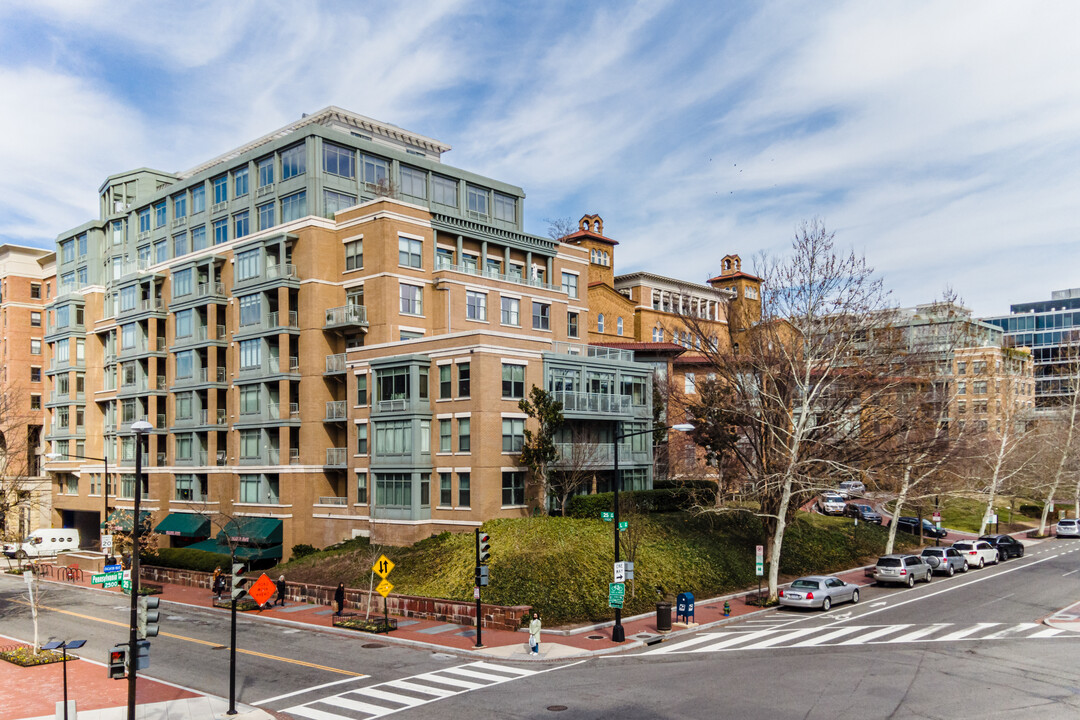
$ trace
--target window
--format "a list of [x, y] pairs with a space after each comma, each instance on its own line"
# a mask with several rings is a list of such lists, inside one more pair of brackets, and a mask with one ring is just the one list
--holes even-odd
[[562, 290], [567, 293], [570, 298], [578, 298], [578, 275], [566, 272], [562, 272]]
[[32, 338], [30, 342], [31, 346], [31, 355], [41, 355], [41, 340], [36, 338]]
[[450, 399], [452, 396], [452, 389], [451, 370], [452, 366], [448, 364], [439, 367], [439, 397], [442, 399]]
[[281, 176], [283, 181], [300, 175], [306, 173], [306, 150], [304, 144], [299, 144], [281, 152], [280, 156], [281, 160]]
[[355, 178], [355, 152], [351, 149], [325, 141], [323, 141], [323, 168], [326, 173], [348, 178]]
[[466, 318], [473, 320], [486, 321], [487, 317], [486, 303], [487, 297], [486, 293], [471, 291], [466, 291]]
[[260, 413], [260, 387], [257, 385], [247, 385], [239, 387], [240, 393], [240, 407], [239, 412], [243, 415]]
[[509, 452], [520, 452], [523, 446], [524, 440], [524, 419], [512, 418], [503, 418], [502, 423], [502, 450], [504, 453]]
[[239, 322], [241, 326], [245, 326], [255, 324], [259, 322], [261, 318], [261, 299], [260, 294], [245, 295], [239, 299]]
[[167, 207], [165, 201], [161, 201], [154, 205], [155, 223], [155, 228], [163, 227], [166, 223], [167, 215]]
[[463, 253], [461, 261], [462, 268], [467, 272], [477, 275], [478, 258], [475, 254]]
[[458, 418], [458, 452], [463, 453], [467, 453], [471, 452], [471, 427], [470, 418]]
[[191, 189], [191, 210], [192, 214], [200, 213], [205, 210], [205, 185], [199, 184]]
[[496, 192], [494, 195], [494, 213], [495, 219], [510, 222], [516, 222], [516, 198]]
[[368, 476], [366, 471], [357, 471], [357, 504], [366, 504], [368, 501]]
[[[62, 365], [67, 363], [69, 359], [69, 354], [70, 348], [69, 339], [65, 338], [56, 342], [54, 345], [54, 360], [56, 364]], [[39, 349], [37, 354], [40, 354], [40, 341], [36, 341], [39, 343]]]
[[356, 424], [357, 434], [357, 454], [364, 455], [368, 454], [368, 424], [364, 423]]
[[470, 380], [471, 374], [470, 367], [470, 363], [457, 363], [458, 375], [458, 397], [469, 397], [471, 393], [471, 384]]
[[62, 265], [71, 262], [75, 259], [73, 251], [74, 249], [74, 239], [68, 239], [59, 243], [59, 248], [61, 261]]
[[189, 378], [193, 376], [193, 359], [194, 354], [191, 350], [176, 353], [176, 376], [179, 378]]
[[241, 458], [258, 458], [260, 453], [261, 437], [261, 430], [256, 429], [240, 430], [240, 444], [241, 442], [240, 455]]
[[213, 222], [213, 231], [214, 243], [215, 245], [222, 244], [228, 241], [228, 218], [223, 218]]
[[376, 474], [376, 505], [386, 507], [411, 508], [412, 504], [412, 488], [411, 473], [380, 473]]
[[87, 255], [87, 234], [83, 233], [77, 237], [77, 247], [78, 257], [82, 258]]
[[567, 331], [568, 337], [575, 338], [579, 338], [579, 316], [577, 312], [567, 312]]
[[38, 283], [32, 283], [30, 287], [30, 297], [33, 299], [41, 299], [41, 285]]
[[617, 335], [622, 336], [624, 327], [623, 323], [623, 319], [620, 315], [617, 319], [616, 327]]
[[605, 327], [605, 318], [602, 313], [597, 316], [597, 328], [599, 333], [604, 333]]
[[361, 240], [352, 241], [345, 244], [346, 266], [346, 270], [362, 269], [363, 265], [363, 241]]
[[502, 477], [502, 503], [503, 507], [520, 506], [524, 505], [524, 488], [525, 472], [516, 471], [514, 472], [503, 472]]
[[120, 311], [130, 311], [135, 309], [138, 289], [134, 284], [121, 289], [120, 296]]
[[472, 213], [485, 216], [489, 215], [488, 204], [488, 190], [470, 185], [467, 185], [467, 209]]
[[259, 494], [261, 483], [261, 479], [259, 475], [253, 474], [243, 474], [239, 476], [240, 488], [240, 492], [239, 501], [246, 503], [258, 503], [260, 499]]
[[356, 401], [359, 406], [366, 406], [368, 401], [367, 394], [367, 374], [356, 375], [357, 390]]
[[689, 394], [696, 393], [695, 374], [693, 373], [686, 373], [684, 379], [684, 393]]
[[508, 398], [519, 399], [524, 398], [524, 388], [525, 366], [513, 364], [502, 364], [502, 398]]
[[471, 474], [467, 472], [458, 473], [458, 507], [469, 507], [471, 498], [470, 486], [471, 484]]
[[192, 268], [176, 271], [172, 276], [172, 294], [174, 298], [192, 294]]
[[400, 283], [400, 312], [404, 314], [415, 315], [422, 315], [422, 288], [417, 286]]
[[957, 393], [961, 395], [966, 394], [966, 382], [957, 382]]
[[233, 172], [234, 190], [234, 197], [241, 197], [247, 195], [249, 191], [249, 171], [247, 167], [243, 167]]
[[206, 225], [200, 225], [191, 229], [191, 242], [193, 251], [198, 251], [207, 248], [207, 242]]
[[31, 311], [30, 316], [30, 325], [33, 327], [41, 327], [42, 324], [41, 319], [42, 315], [40, 311]]
[[193, 310], [189, 309], [175, 312], [175, 334], [176, 338], [189, 337], [193, 334]]
[[412, 451], [412, 422], [407, 420], [387, 421], [379, 422], [375, 428], [375, 444], [374, 453], [381, 456], [390, 455], [409, 455]]
[[31, 382], [41, 382], [41, 368], [34, 366], [30, 368]]
[[454, 251], [446, 248], [436, 248], [436, 269], [450, 268], [454, 266]]
[[281, 219], [282, 223], [296, 220], [307, 215], [306, 200], [306, 191], [301, 191], [281, 198]]
[[503, 325], [520, 326], [520, 299], [509, 297], [501, 297], [501, 321]]
[[449, 507], [452, 503], [452, 475], [448, 472], [440, 472], [439, 475], [440, 490], [439, 503], [440, 506]]
[[187, 233], [179, 233], [173, 237], [174, 251], [174, 256], [178, 257], [182, 255], [187, 254], [189, 250]]
[[406, 166], [402, 165], [400, 169], [401, 179], [401, 191], [403, 195], [420, 199], [426, 199], [427, 195], [426, 186], [426, 173], [422, 171]]
[[226, 175], [222, 175], [212, 180], [213, 204], [218, 204], [226, 202], [228, 199], [228, 180]]
[[190, 420], [193, 416], [193, 402], [192, 393], [180, 393], [176, 395], [176, 404], [175, 409], [176, 415], [176, 419], [181, 420]]
[[[87, 266], [77, 268], [76, 273], [76, 288], [83, 288], [87, 283]], [[165, 241], [160, 241], [160, 245], [165, 245]]]
[[432, 175], [433, 200], [435, 203], [455, 208], [458, 207], [458, 182], [455, 180], [438, 175]]
[[268, 157], [259, 161], [257, 165], [259, 186], [260, 188], [273, 185], [274, 181], [274, 157]]
[[248, 235], [250, 233], [249, 222], [249, 211], [245, 210], [233, 216], [234, 224], [234, 238], [241, 238]]
[[30, 406], [32, 410], [41, 410], [41, 395], [30, 395]]
[[161, 240], [154, 243], [154, 262], [159, 264], [164, 262], [168, 259], [167, 242], [166, 240]]
[[258, 229], [263, 230], [275, 226], [275, 203], [272, 201], [267, 203], [257, 206], [258, 218]]
[[452, 451], [452, 425], [451, 420], [447, 419], [438, 420], [439, 424], [439, 452], [448, 453]]
[[363, 180], [370, 190], [387, 187], [389, 175], [389, 162], [381, 157], [362, 155], [363, 171]]
[[146, 208], [138, 212], [138, 225], [140, 234], [150, 231], [150, 209]]
[[550, 305], [545, 303], [539, 303], [534, 301], [532, 304], [533, 320], [533, 328], [540, 330], [550, 330]]
[[973, 384], [973, 390], [974, 394], [979, 395], [983, 395], [987, 394], [988, 390], [988, 385], [987, 381], [975, 381]]
[[502, 261], [498, 258], [490, 256], [486, 258], [485, 267], [485, 275], [492, 277], [497, 277], [501, 275], [502, 271]]
[[261, 340], [257, 339], [247, 340], [239, 342], [240, 362], [241, 369], [250, 369], [259, 367], [261, 364]]
[[333, 218], [336, 212], [356, 205], [356, 197], [350, 194], [338, 192], [330, 190], [324, 190], [324, 199], [325, 213], [328, 218]]
[[239, 253], [236, 256], [236, 280], [240, 281], [252, 279], [259, 275], [259, 260], [260, 250], [257, 248], [252, 250]]
[[399, 265], [406, 267], [422, 268], [422, 241], [404, 237], [399, 237]]

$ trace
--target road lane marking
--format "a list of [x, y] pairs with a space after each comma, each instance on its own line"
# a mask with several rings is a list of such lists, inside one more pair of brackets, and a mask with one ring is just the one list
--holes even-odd
[[825, 643], [838, 637], [863, 629], [857, 626], [849, 626], [840, 628], [821, 636], [792, 645], [792, 647], [809, 647]]
[[773, 637], [748, 645], [742, 647], [743, 650], [765, 648], [797, 637], [801, 637], [817, 631], [817, 628], [805, 628], [797, 630], [785, 632]]
[[[666, 654], [690, 646], [715, 640], [721, 634], [715, 633], [703, 633], [673, 645], [664, 646], [648, 652], [648, 654]], [[749, 633], [745, 633], [737, 632], [725, 634], [725, 636], [730, 635], [758, 635], [761, 631], [756, 631]]]
[[948, 634], [939, 638], [935, 638], [936, 641], [947, 641], [960, 639], [986, 628], [995, 627], [1001, 623], [977, 623], [976, 625], [960, 630]]
[[899, 643], [912, 642], [951, 625], [951, 623], [939, 623], [927, 627], [921, 628], [894, 639], [890, 642]]
[[1080, 572], [1080, 569], [1076, 569], [1071, 571], [1070, 571], [1063, 574], [1062, 577], [1065, 577], [1073, 574], [1077, 572]]
[[255, 702], [248, 703], [253, 706], [258, 706], [264, 704], [269, 703], [321, 689], [346, 683], [353, 682], [366, 676], [360, 677], [351, 677], [322, 684], [276, 696]]
[[911, 624], [902, 624], [894, 626], [887, 626], [859, 636], [858, 637], [840, 642], [839, 645], [849, 645], [869, 643], [869, 642], [885, 635], [891, 634], [911, 627]]
[[1043, 630], [1028, 636], [1030, 638], [1034, 638], [1051, 637], [1059, 634], [1065, 631], [1053, 628], [1052, 628]]

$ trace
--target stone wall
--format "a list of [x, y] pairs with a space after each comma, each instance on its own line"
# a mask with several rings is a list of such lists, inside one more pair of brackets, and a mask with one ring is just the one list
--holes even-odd
[[[392, 594], [386, 599], [389, 614], [400, 617], [426, 619], [465, 625], [475, 624], [476, 606], [474, 602]], [[212, 573], [142, 565], [140, 576], [141, 580], [190, 586], [210, 589]], [[514, 630], [521, 628], [525, 618], [529, 617], [531, 606], [503, 606], [482, 604], [482, 627], [487, 628]], [[287, 581], [287, 601], [295, 603], [304, 602], [329, 606], [333, 600], [335, 587]], [[366, 610], [369, 602], [373, 614], [380, 614], [383, 608], [382, 597], [377, 593], [362, 589], [346, 588], [346, 610]]]

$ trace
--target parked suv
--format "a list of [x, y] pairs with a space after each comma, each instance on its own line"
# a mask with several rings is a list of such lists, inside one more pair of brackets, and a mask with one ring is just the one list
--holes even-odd
[[817, 502], [817, 508], [820, 513], [827, 515], [842, 515], [844, 512], [845, 504], [844, 499], [834, 492], [826, 492], [821, 495]]
[[857, 481], [845, 481], [840, 484], [836, 492], [843, 498], [846, 499], [861, 497], [865, 494], [866, 488], [864, 483]]
[[969, 568], [967, 561], [954, 547], [929, 547], [923, 549], [921, 555], [924, 560], [932, 569], [937, 574], [953, 576], [956, 571], [967, 572]]
[[1020, 542], [1008, 535], [1000, 534], [982, 535], [979, 539], [988, 543], [997, 549], [999, 560], [1006, 560], [1012, 557], [1023, 557], [1024, 553], [1024, 545]]
[[930, 581], [932, 574], [932, 569], [921, 556], [904, 554], [894, 554], [881, 557], [876, 564], [873, 577], [878, 584], [892, 583], [905, 584], [912, 588], [917, 580]]
[[[915, 517], [903, 516], [896, 519], [897, 530], [914, 535], [919, 535], [919, 519]], [[927, 537], [945, 538], [947, 534], [945, 530], [939, 529], [932, 523], [928, 520], [922, 519], [922, 536]]]
[[997, 549], [984, 540], [966, 540], [953, 543], [952, 547], [965, 556], [970, 567], [975, 567], [982, 568], [987, 564], [997, 564], [1000, 560]]
[[1056, 530], [1056, 537], [1080, 537], [1080, 520], [1074, 519], [1062, 519], [1057, 523]]
[[844, 509], [844, 516], [857, 518], [867, 523], [882, 524], [882, 517], [870, 505], [862, 504], [848, 503]]

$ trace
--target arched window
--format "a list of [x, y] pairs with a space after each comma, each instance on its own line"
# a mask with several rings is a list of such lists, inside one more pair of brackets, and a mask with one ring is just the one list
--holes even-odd
[[605, 321], [603, 313], [599, 314], [597, 319], [598, 325], [597, 325], [599, 334], [604, 332]]
[[617, 321], [617, 334], [622, 337], [623, 334], [623, 318], [618, 316]]

